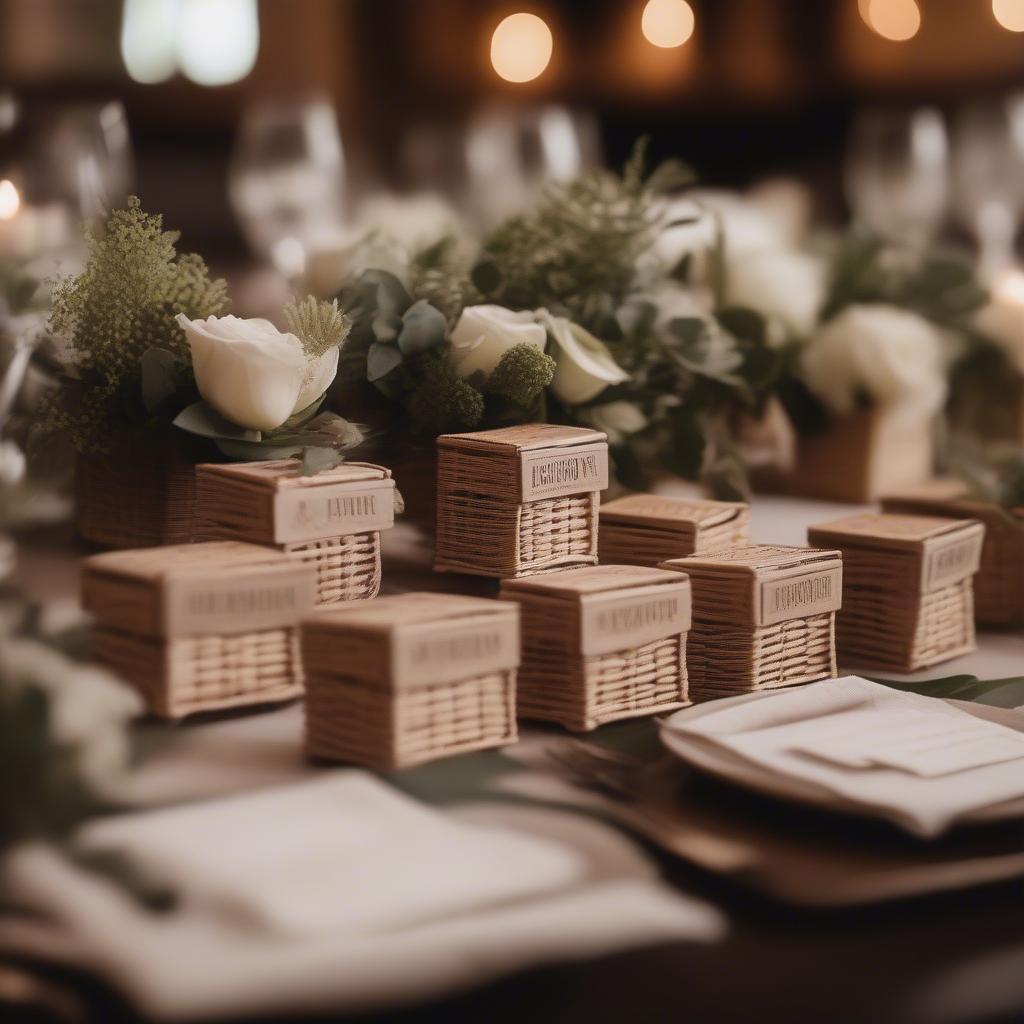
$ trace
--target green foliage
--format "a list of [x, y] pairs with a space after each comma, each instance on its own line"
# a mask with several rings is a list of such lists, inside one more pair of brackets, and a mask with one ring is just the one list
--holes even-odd
[[457, 238], [447, 236], [416, 254], [411, 261], [409, 269], [410, 294], [415, 299], [424, 299], [443, 314], [449, 327], [453, 326], [465, 306], [479, 303], [481, 299], [469, 276], [469, 267], [465, 257], [460, 252]]
[[195, 254], [176, 256], [178, 233], [163, 230], [161, 217], [145, 214], [136, 197], [131, 197], [126, 208], [112, 212], [101, 235], [86, 229], [87, 263], [82, 274], [62, 280], [55, 289], [49, 327], [53, 333], [67, 338], [75, 364], [46, 412], [48, 429], [70, 429], [78, 450], [102, 449], [104, 435], [131, 407], [124, 394], [138, 391], [142, 357], [150, 349], [164, 350], [187, 371], [190, 361], [184, 333], [173, 317], [180, 312], [193, 319], [222, 314], [228, 307], [225, 281], [210, 279], [205, 263]]
[[1024, 452], [1014, 446], [998, 447], [979, 460], [959, 459], [958, 474], [969, 483], [974, 494], [982, 499], [993, 502], [1008, 510], [1024, 509]]
[[308, 296], [300, 302], [292, 299], [284, 308], [284, 315], [289, 331], [299, 339], [306, 353], [312, 357], [320, 357], [333, 348], [341, 346], [349, 335], [352, 325], [350, 318], [338, 308], [337, 300], [318, 300], [313, 296]]
[[553, 379], [556, 366], [555, 360], [534, 346], [526, 343], [521, 343], [513, 346], [504, 353], [487, 381], [486, 388], [490, 394], [505, 398], [523, 409], [530, 408]]
[[568, 182], [552, 185], [533, 209], [500, 225], [484, 242], [482, 255], [473, 270], [472, 281], [485, 300], [514, 309], [548, 308], [553, 314], [568, 317], [600, 337], [606, 337], [620, 307], [636, 291], [639, 262], [664, 224], [664, 215], [657, 201], [660, 192], [689, 183], [693, 174], [674, 162], [658, 168], [649, 178], [644, 178], [642, 143], [621, 176], [600, 170]]
[[445, 352], [433, 350], [422, 353], [407, 362], [407, 406], [413, 432], [433, 436], [444, 433], [472, 431], [480, 425], [484, 412], [484, 399], [482, 394], [456, 373]]

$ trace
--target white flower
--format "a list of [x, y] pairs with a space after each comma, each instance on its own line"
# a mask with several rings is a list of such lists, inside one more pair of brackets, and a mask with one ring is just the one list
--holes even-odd
[[511, 311], [501, 306], [487, 304], [466, 307], [462, 312], [451, 334], [451, 359], [458, 374], [464, 378], [477, 371], [489, 374], [495, 369], [504, 353], [517, 344], [526, 343], [543, 352], [546, 341], [546, 331], [531, 311]]
[[536, 310], [536, 315], [547, 328], [554, 343], [553, 355], [556, 361], [556, 368], [551, 388], [556, 397], [568, 404], [580, 404], [595, 398], [610, 385], [627, 381], [630, 377], [615, 361], [605, 345], [583, 328], [563, 317], [552, 316], [546, 309]]
[[946, 384], [941, 339], [935, 328], [917, 314], [895, 307], [883, 305], [854, 305], [845, 309], [816, 333], [802, 354], [802, 372], [805, 383], [833, 412], [843, 415], [854, 410], [859, 394], [865, 394], [876, 404], [884, 406], [910, 405], [921, 412], [935, 413], [945, 400]]
[[26, 463], [25, 455], [17, 444], [10, 440], [0, 440], [0, 485], [13, 486], [21, 482], [25, 475]]
[[657, 307], [657, 325], [665, 325], [674, 319], [685, 318], [707, 319], [712, 313], [713, 301], [709, 291], [703, 288], [687, 287], [671, 281], [665, 281], [647, 294], [646, 298]]
[[595, 428], [605, 433], [610, 444], [620, 444], [629, 436], [642, 430], [648, 425], [647, 418], [638, 407], [626, 401], [620, 400], [600, 405], [594, 406], [587, 410], [586, 418]]
[[726, 256], [726, 299], [728, 304], [747, 307], [780, 324], [785, 336], [806, 338], [814, 329], [825, 295], [827, 272], [824, 262], [814, 255], [790, 249], [752, 251]]
[[326, 391], [337, 373], [339, 350], [336, 346], [320, 357], [308, 356], [296, 335], [281, 332], [266, 319], [241, 319], [231, 315], [191, 321], [182, 313], [175, 317], [188, 337], [197, 386], [204, 400], [226, 419], [239, 426], [253, 430], [268, 431], [280, 426], [294, 413], [312, 404]]

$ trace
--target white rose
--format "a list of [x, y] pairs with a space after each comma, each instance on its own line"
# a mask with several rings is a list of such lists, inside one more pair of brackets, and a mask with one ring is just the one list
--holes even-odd
[[727, 255], [726, 261], [726, 299], [729, 304], [747, 307], [780, 324], [786, 335], [806, 338], [814, 328], [825, 296], [827, 272], [822, 260], [813, 255], [795, 250], [764, 250]]
[[266, 319], [241, 319], [231, 315], [191, 321], [182, 313], [175, 317], [188, 337], [196, 382], [202, 398], [221, 415], [236, 425], [253, 430], [268, 431], [280, 426], [294, 413], [312, 404], [326, 391], [337, 373], [339, 350], [336, 346], [320, 357], [308, 356], [296, 335], [281, 332]]
[[488, 375], [495, 369], [504, 353], [517, 344], [526, 343], [543, 352], [546, 341], [546, 329], [537, 322], [534, 313], [527, 311], [512, 311], [497, 305], [467, 306], [462, 312], [451, 334], [451, 358], [458, 375], [465, 377], [479, 370]]
[[883, 305], [852, 305], [818, 330], [802, 354], [802, 372], [805, 383], [834, 413], [843, 414], [853, 411], [859, 393], [866, 393], [876, 404], [885, 406], [906, 405], [928, 413], [936, 412], [945, 400], [946, 384], [941, 338], [935, 328], [920, 316], [900, 308]]
[[610, 385], [627, 381], [630, 377], [614, 360], [606, 346], [583, 328], [562, 317], [554, 317], [545, 310], [537, 310], [536, 315], [547, 328], [554, 342], [553, 355], [556, 361], [556, 368], [551, 388], [556, 397], [568, 404], [580, 404], [595, 398]]
[[588, 421], [597, 429], [605, 433], [611, 444], [620, 444], [628, 437], [644, 429], [648, 424], [648, 420], [638, 407], [626, 401], [620, 400], [589, 408], [587, 417]]

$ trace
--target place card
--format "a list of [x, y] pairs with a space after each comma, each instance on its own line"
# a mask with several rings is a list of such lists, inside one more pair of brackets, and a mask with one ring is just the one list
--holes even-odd
[[306, 749], [311, 758], [336, 760], [389, 770], [462, 752], [500, 745], [515, 739], [515, 686], [520, 657], [518, 609], [498, 601], [444, 594], [411, 593], [322, 610], [302, 623], [302, 648], [306, 673]]
[[522, 662], [519, 675], [518, 706], [520, 717], [553, 720], [575, 730], [589, 730], [605, 722], [677, 708], [687, 703], [686, 636], [691, 624], [690, 582], [679, 574], [646, 567], [603, 565], [572, 569], [502, 583], [500, 598], [520, 604], [522, 619]]
[[844, 664], [910, 672], [974, 650], [973, 577], [979, 568], [986, 527], [977, 521], [927, 516], [880, 513], [853, 516], [810, 527], [810, 543], [834, 546], [843, 552], [844, 574], [843, 606], [837, 620], [837, 649]]
[[605, 434], [594, 430], [545, 424], [531, 424], [486, 431], [438, 437], [438, 512], [435, 569], [504, 578], [522, 576], [564, 567], [594, 564], [597, 560], [597, 514], [601, 491], [608, 486], [608, 449]]

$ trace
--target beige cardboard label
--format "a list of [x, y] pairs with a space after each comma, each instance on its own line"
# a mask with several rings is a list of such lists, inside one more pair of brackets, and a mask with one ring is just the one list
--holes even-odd
[[608, 450], [606, 442], [535, 451], [520, 452], [521, 471], [521, 501], [525, 502], [605, 489], [608, 485]]
[[487, 614], [470, 617], [449, 623], [435, 621], [396, 626], [392, 636], [391, 674], [395, 689], [453, 682], [518, 667], [520, 657], [518, 614], [503, 615]]
[[983, 527], [979, 527], [966, 536], [961, 534], [950, 537], [939, 536], [925, 541], [921, 583], [922, 592], [927, 593], [950, 585], [976, 573], [979, 568], [984, 535]]
[[294, 569], [259, 570], [218, 575], [196, 575], [172, 577], [165, 581], [163, 599], [164, 634], [169, 637], [214, 635], [256, 631], [294, 626], [314, 608], [316, 590], [315, 573], [309, 566], [296, 565]]
[[805, 617], [840, 610], [842, 597], [842, 570], [840, 565], [829, 569], [763, 581], [755, 586], [754, 616], [756, 625], [769, 626], [789, 619]]
[[273, 518], [275, 543], [296, 543], [390, 528], [394, 521], [394, 481], [390, 479], [354, 483], [346, 482], [314, 487], [283, 488], [274, 494]]
[[586, 595], [581, 600], [580, 653], [584, 655], [599, 655], [640, 646], [676, 634], [688, 631], [691, 624], [691, 596], [689, 580], [682, 580], [678, 584], [638, 587], [627, 590]]

